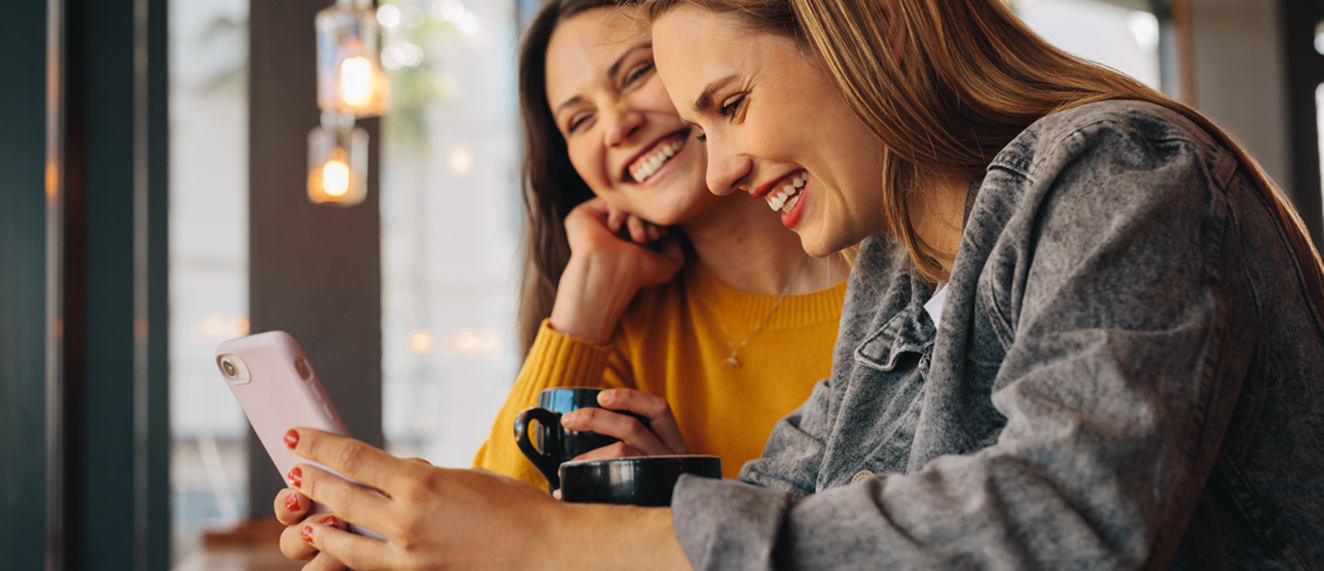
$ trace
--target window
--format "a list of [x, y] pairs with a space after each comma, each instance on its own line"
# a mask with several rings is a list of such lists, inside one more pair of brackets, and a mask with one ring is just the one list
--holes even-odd
[[390, 453], [423, 457], [437, 465], [468, 466], [511, 386], [519, 366], [514, 332], [520, 211], [518, 129], [515, 82], [516, 0], [392, 0], [379, 5], [379, 20], [386, 28], [382, 62], [392, 76], [393, 108], [382, 122], [381, 185], [383, 294], [383, 424]]
[[1153, 12], [1125, 8], [1102, 0], [1013, 0], [1013, 8], [1034, 31], [1058, 47], [1072, 54], [1106, 65], [1133, 77], [1156, 89], [1161, 89], [1159, 41], [1160, 22]]
[[244, 416], [211, 362], [214, 349], [221, 340], [247, 334], [247, 89], [247, 0], [177, 0], [170, 2], [170, 213], [169, 220], [171, 469], [173, 550], [175, 563], [186, 562], [196, 555], [204, 529], [230, 528], [245, 516], [246, 466], [245, 437], [248, 431]]

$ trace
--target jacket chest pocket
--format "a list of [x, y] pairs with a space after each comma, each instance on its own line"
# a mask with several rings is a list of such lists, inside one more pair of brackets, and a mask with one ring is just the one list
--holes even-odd
[[854, 355], [857, 364], [880, 372], [894, 372], [912, 366], [927, 365], [927, 359], [931, 353], [936, 332], [926, 313], [908, 310], [897, 313], [880, 329], [867, 337], [856, 349]]
[[922, 317], [902, 311], [858, 345], [854, 353], [855, 366], [849, 385], [844, 392], [828, 462], [832, 469], [826, 485], [846, 485], [861, 471], [880, 473], [905, 472], [918, 425], [925, 391], [925, 381], [935, 333], [926, 313]]

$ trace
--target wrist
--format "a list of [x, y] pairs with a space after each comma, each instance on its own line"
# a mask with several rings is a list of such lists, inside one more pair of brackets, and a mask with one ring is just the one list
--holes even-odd
[[621, 316], [639, 288], [613, 264], [604, 264], [583, 256], [572, 256], [558, 284], [557, 293], [550, 318], [551, 325], [554, 330], [576, 338], [600, 344], [608, 342]]
[[673, 530], [671, 509], [595, 504], [567, 504], [563, 505], [561, 524], [553, 526], [554, 531], [550, 537], [557, 567], [580, 569], [608, 569], [671, 570], [692, 568]]

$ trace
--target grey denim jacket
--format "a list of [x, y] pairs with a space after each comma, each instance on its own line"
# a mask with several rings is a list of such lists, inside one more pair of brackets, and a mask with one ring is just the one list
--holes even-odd
[[672, 500], [675, 530], [695, 569], [1324, 569], [1324, 330], [1280, 226], [1231, 153], [1182, 116], [1153, 104], [1115, 100], [1083, 106], [1040, 119], [1008, 145], [976, 183], [938, 331], [923, 307], [933, 290], [912, 276], [906, 252], [879, 235], [865, 240], [851, 278], [831, 378], [818, 384], [807, 402], [776, 425], [762, 457], [743, 466], [739, 482], [683, 477]]

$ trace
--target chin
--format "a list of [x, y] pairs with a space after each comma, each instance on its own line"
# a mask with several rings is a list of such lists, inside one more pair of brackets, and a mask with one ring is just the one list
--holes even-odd
[[836, 251], [821, 240], [817, 240], [805, 235], [800, 236], [803, 250], [809, 255], [816, 258], [822, 258]]
[[826, 236], [816, 233], [800, 234], [802, 247], [807, 254], [816, 258], [823, 258], [839, 252], [857, 244], [860, 240], [850, 241], [850, 237], [840, 236]]
[[691, 217], [689, 209], [673, 206], [669, 207], [652, 208], [650, 212], [651, 216], [645, 216], [641, 215], [641, 217], [658, 226], [673, 226], [684, 223]]

